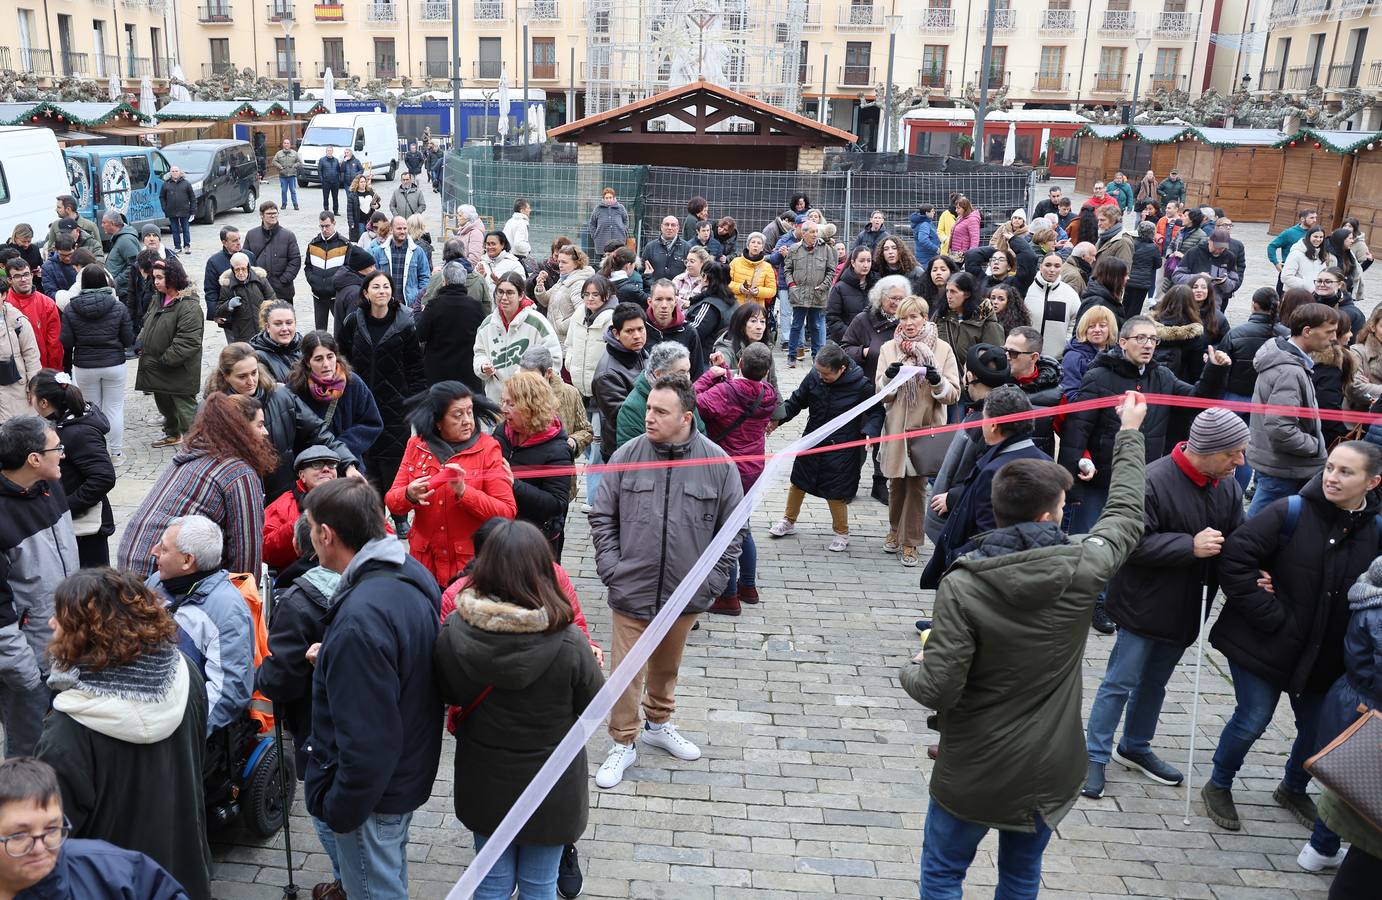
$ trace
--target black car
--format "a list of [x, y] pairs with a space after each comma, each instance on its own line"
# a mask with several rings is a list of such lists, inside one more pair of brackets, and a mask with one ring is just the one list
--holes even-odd
[[196, 223], [211, 224], [217, 212], [238, 207], [249, 213], [254, 211], [258, 195], [257, 167], [252, 147], [247, 141], [218, 139], [203, 139], [175, 143], [162, 148], [162, 152], [170, 163], [179, 167], [197, 195]]

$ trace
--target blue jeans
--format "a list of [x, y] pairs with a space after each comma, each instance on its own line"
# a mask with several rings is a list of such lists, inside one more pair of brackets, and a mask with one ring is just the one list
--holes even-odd
[[180, 250], [184, 247], [190, 247], [190, 226], [188, 217], [169, 217], [172, 238], [175, 250]]
[[[988, 827], [960, 819], [949, 813], [932, 798], [926, 815], [921, 870], [920, 894], [927, 900], [960, 900], [965, 876], [980, 843], [989, 831]], [[1053, 832], [1038, 815], [1035, 833], [1000, 830], [998, 841], [998, 883], [994, 893], [995, 900], [1028, 900], [1039, 894], [1042, 856]]]
[[[1251, 481], [1254, 471], [1246, 462], [1235, 469], [1235, 479], [1241, 488], [1246, 491]], [[1223, 395], [1223, 399], [1228, 401], [1251, 402], [1251, 397], [1249, 396], [1227, 392]], [[1249, 422], [1249, 415], [1245, 413], [1237, 413], [1245, 422]]]
[[1074, 535], [1087, 534], [1092, 530], [1102, 512], [1108, 497], [1108, 487], [1099, 487], [1085, 484], [1080, 501], [1067, 502], [1062, 520], [1063, 528], [1068, 534]]
[[341, 882], [347, 896], [364, 900], [408, 900], [408, 886], [406, 850], [412, 813], [398, 815], [374, 813], [360, 827], [349, 833], [335, 833], [325, 823], [313, 818], [313, 822], [324, 847], [332, 862], [333, 876]]
[[[517, 884], [520, 900], [550, 900], [556, 896], [556, 884], [563, 846], [544, 846], [510, 843], [474, 892], [474, 900], [509, 900]], [[477, 853], [485, 846], [488, 836], [472, 832]]]
[[1150, 639], [1120, 628], [1108, 660], [1106, 671], [1092, 704], [1087, 727], [1087, 751], [1091, 762], [1107, 764], [1110, 758], [1115, 731], [1126, 706], [1126, 721], [1120, 749], [1129, 753], [1144, 753], [1149, 751], [1165, 696], [1165, 687], [1184, 650], [1181, 646]]
[[793, 358], [797, 350], [803, 344], [803, 326], [809, 328], [809, 338], [813, 356], [820, 351], [825, 341], [824, 320], [824, 309], [814, 308], [798, 307], [793, 309], [789, 346], [789, 352]]
[[[1251, 747], [1269, 725], [1282, 693], [1279, 689], [1230, 660], [1229, 665], [1236, 698], [1236, 706], [1221, 735], [1213, 757], [1213, 767], [1209, 782], [1222, 789], [1231, 789], [1233, 781]], [[1295, 716], [1296, 737], [1286, 763], [1282, 784], [1284, 788], [1295, 793], [1305, 793], [1311, 776], [1303, 769], [1303, 762], [1320, 749], [1317, 743], [1318, 722], [1325, 694], [1321, 691], [1288, 696]]]
[[[585, 503], [592, 505], [602, 476], [600, 472], [586, 472], [586, 498]], [[602, 449], [601, 445], [597, 439], [589, 445], [585, 452], [589, 465], [598, 465], [603, 462]], [[597, 411], [590, 417], [593, 433], [597, 438], [601, 433], [602, 418]]]
[[1276, 500], [1296, 494], [1306, 484], [1306, 479], [1295, 479], [1273, 476], [1257, 471], [1257, 485], [1253, 498], [1245, 514], [1246, 518], [1252, 518], [1270, 504]]
[[290, 193], [294, 207], [298, 206], [297, 183], [296, 176], [279, 176], [281, 195], [280, 208], [287, 208]]
[[741, 586], [746, 587], [756, 587], [756, 545], [751, 531], [746, 527], [743, 531], [743, 536], [740, 555], [736, 564], [731, 570], [729, 579], [722, 593], [726, 595], [737, 594]]
[[792, 307], [790, 301], [790, 294], [788, 290], [784, 289], [778, 292], [777, 299], [777, 311], [779, 323], [778, 334], [780, 342], [785, 342], [790, 334], [792, 321]]

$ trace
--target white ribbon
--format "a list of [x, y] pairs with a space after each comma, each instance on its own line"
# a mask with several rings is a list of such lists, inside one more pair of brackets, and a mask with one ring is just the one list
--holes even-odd
[[658, 613], [505, 816], [447, 896], [447, 900], [467, 900], [520, 831], [608, 715], [621, 695], [643, 667], [755, 510], [772, 477], [800, 453], [818, 445], [844, 425], [877, 404], [912, 377], [924, 375], [925, 368], [906, 366], [879, 392], [790, 444], [784, 451], [770, 457], [764, 471], [730, 515]]

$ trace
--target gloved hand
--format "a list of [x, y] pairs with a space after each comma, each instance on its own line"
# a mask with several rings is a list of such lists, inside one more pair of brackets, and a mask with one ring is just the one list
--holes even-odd
[[935, 368], [931, 367], [926, 369], [925, 376], [926, 380], [933, 386], [938, 385], [941, 380], [940, 374]]
[[902, 365], [900, 361], [894, 361], [885, 371], [885, 376], [889, 379], [895, 378], [901, 370]]

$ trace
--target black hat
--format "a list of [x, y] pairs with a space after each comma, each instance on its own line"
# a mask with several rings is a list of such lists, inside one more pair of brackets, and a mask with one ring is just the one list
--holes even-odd
[[998, 388], [1010, 382], [1010, 372], [1005, 349], [984, 342], [972, 346], [967, 353], [966, 362], [966, 369], [973, 374], [978, 382], [991, 388]]
[[372, 254], [357, 245], [353, 245], [348, 248], [345, 264], [347, 269], [354, 272], [361, 273], [377, 266], [377, 260]]

